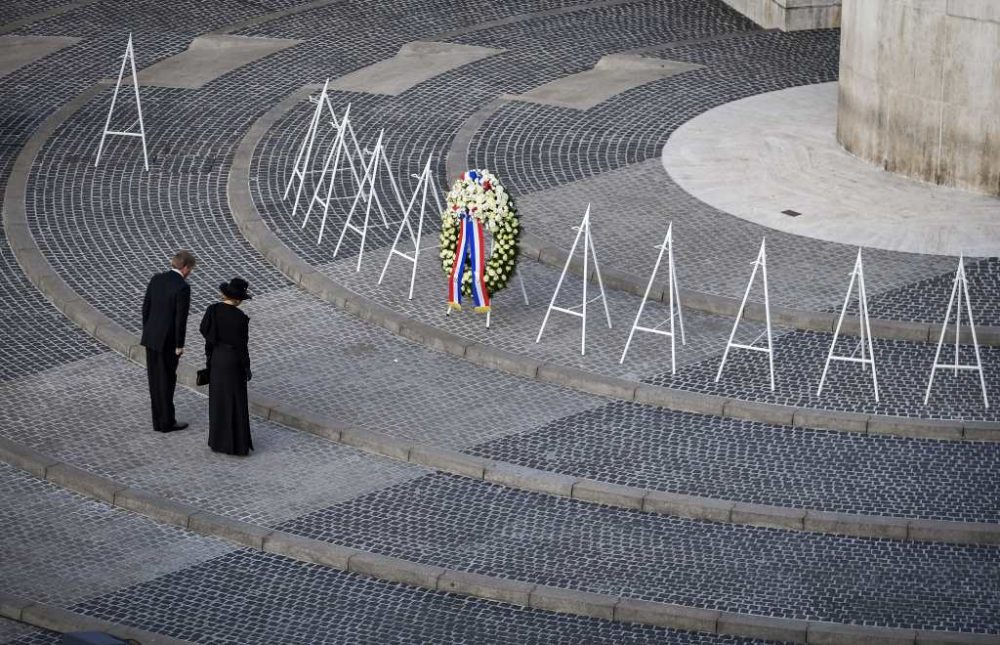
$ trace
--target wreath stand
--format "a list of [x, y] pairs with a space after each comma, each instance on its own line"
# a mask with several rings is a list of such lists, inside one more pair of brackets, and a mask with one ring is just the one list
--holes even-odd
[[[317, 243], [321, 243], [330, 206], [334, 200], [345, 200], [349, 197], [334, 197], [333, 192], [338, 172], [343, 172], [345, 168], [340, 168], [341, 158], [345, 162], [359, 194], [364, 186], [364, 177], [359, 177], [355, 161], [364, 167], [364, 155], [357, 142], [350, 119], [350, 105], [348, 105], [342, 119], [338, 122], [334, 114], [331, 124], [336, 132], [335, 139], [325, 159], [319, 180], [314, 189], [314, 193], [302, 224], [304, 229], [313, 208], [317, 203], [323, 207], [323, 211]], [[325, 199], [320, 196], [324, 183], [326, 184], [326, 195]], [[348, 135], [351, 140], [349, 146]], [[367, 199], [371, 199], [370, 194]]]
[[[418, 180], [412, 196], [404, 212], [400, 226], [377, 283], [381, 285], [393, 255], [398, 255], [407, 261], [412, 263], [408, 299], [412, 300], [418, 260], [421, 249], [420, 244], [422, 233], [422, 226], [427, 206], [428, 192], [432, 193], [439, 212], [443, 210], [437, 191], [432, 189], [433, 181], [431, 170], [431, 157], [428, 157], [423, 170], [419, 175], [410, 175]], [[407, 230], [414, 246], [414, 251], [411, 255], [399, 250], [398, 246], [404, 230]], [[421, 194], [419, 216], [415, 234], [409, 220], [410, 216], [414, 209], [415, 201], [418, 194]]]
[[[133, 39], [130, 32], [118, 76], [106, 122], [101, 137], [95, 160], [95, 168], [99, 163], [107, 135], [130, 137], [137, 137], [141, 138], [144, 161], [144, 168], [148, 173], [148, 157], [141, 104], [134, 55]], [[138, 118], [137, 121], [124, 130], [109, 130], [110, 124], [114, 111], [118, 94], [122, 84], [127, 60], [130, 65]], [[137, 133], [131, 129], [136, 125], [140, 126]]]
[[[598, 299], [602, 300], [609, 328], [613, 328], [595, 250], [591, 234], [590, 221], [590, 214], [591, 207], [589, 203], [580, 226], [574, 227], [577, 233], [542, 323], [535, 342], [539, 343], [552, 310], [578, 317], [582, 319], [581, 335], [581, 355], [585, 355], [587, 304]], [[581, 236], [584, 240], [583, 257], [583, 289], [582, 304], [569, 307], [561, 307], [554, 305], [560, 290]], [[592, 258], [595, 272], [600, 290], [600, 295], [590, 300], [587, 299], [587, 287], [589, 275], [588, 266], [588, 258]], [[577, 307], [581, 307], [581, 311], [576, 311]]]
[[[762, 352], [768, 354], [770, 378], [770, 388], [773, 393], [775, 388], [773, 352], [766, 263], [766, 239], [762, 237], [762, 242], [757, 257], [753, 263], [753, 269], [749, 280], [728, 341], [715, 380], [716, 384], [720, 380], [730, 349], [734, 348]], [[734, 343], [733, 340], [743, 317], [748, 298], [759, 268], [761, 270], [764, 290], [766, 329], [748, 344]], [[766, 347], [754, 345], [766, 332], [767, 342]]]
[[[329, 79], [327, 79], [319, 95], [315, 97], [309, 97], [309, 101], [316, 103], [316, 107], [300, 146], [294, 163], [292, 172], [282, 198], [287, 199], [293, 186], [298, 182], [295, 199], [292, 210], [292, 217], [296, 214], [306, 182], [306, 175], [321, 174], [320, 186], [329, 168], [329, 156], [321, 171], [312, 170], [313, 150], [318, 133], [324, 106], [329, 115], [331, 125], [338, 134], [338, 140], [335, 140], [334, 149], [338, 146], [339, 134], [342, 129], [348, 129], [357, 150], [357, 145], [349, 119], [351, 104], [347, 105], [343, 120], [338, 119], [330, 100], [328, 91]], [[359, 181], [352, 162], [351, 167], [356, 182]], [[308, 211], [302, 225], [304, 228], [308, 220]], [[337, 170], [335, 163], [333, 173], [336, 174]], [[313, 203], [311, 199], [309, 208], [310, 212]]]
[[[372, 202], [376, 204], [385, 228], [389, 226], [381, 200], [376, 189], [376, 183], [379, 177], [380, 169], [384, 172], [390, 183], [401, 211], [405, 211], [402, 196], [394, 179], [393, 175], [383, 143], [384, 129], [380, 132], [374, 148], [370, 152], [371, 157], [365, 168], [365, 172], [353, 201], [351, 208], [346, 218], [333, 254], [336, 258], [348, 229], [361, 236], [356, 271], [360, 271], [364, 248], [370, 217]], [[366, 201], [365, 216], [361, 228], [351, 222], [359, 202], [364, 195]], [[367, 195], [365, 195], [366, 184], [368, 189]]]
[[[952, 290], [938, 342], [937, 348], [926, 391], [924, 404], [927, 405], [937, 369], [951, 369], [956, 377], [959, 370], [965, 370], [978, 371], [985, 409], [989, 407], [986, 384], [972, 312], [964, 266], [964, 257], [960, 256]], [[968, 323], [975, 352], [976, 364], [959, 364], [959, 343], [961, 327], [961, 316], [963, 300], [963, 294]], [[939, 363], [940, 356], [953, 306], [957, 297], [958, 302], [956, 308], [954, 363]]]
[[[630, 332], [619, 363], [623, 364], [635, 332], [639, 331], [663, 335], [670, 338], [671, 361], [671, 373], [676, 374], [675, 359], [675, 316], [679, 321], [682, 344], [686, 344], [682, 312], [676, 276], [672, 246], [672, 223], [671, 223], [662, 244], [653, 248], [659, 248], [659, 253]], [[656, 276], [661, 264], [665, 251], [668, 257], [668, 298], [670, 331], [659, 329], [667, 320], [662, 321], [653, 327], [640, 326], [639, 322]], [[674, 313], [675, 307], [676, 300], [676, 314]]]
[[[870, 365], [876, 404], [879, 402], [879, 391], [871, 336], [871, 332], [863, 270], [862, 252], [859, 248], [855, 264], [851, 276], [844, 302], [830, 347], [817, 392], [817, 397], [821, 394], [831, 361], [837, 361], [859, 363], [863, 366]], [[860, 341], [851, 355], [835, 355], [834, 352], [844, 318], [851, 299], [851, 294], [856, 282], [858, 287]], [[861, 354], [860, 358], [854, 356], [859, 347]], [[865, 351], [867, 345], [868, 358]]]

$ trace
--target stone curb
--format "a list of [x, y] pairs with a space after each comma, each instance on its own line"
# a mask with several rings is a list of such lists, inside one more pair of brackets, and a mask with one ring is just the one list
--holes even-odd
[[0, 616], [12, 620], [40, 628], [61, 633], [80, 631], [97, 631], [107, 633], [124, 640], [132, 639], [144, 645], [195, 645], [191, 642], [173, 638], [132, 627], [81, 614], [48, 604], [33, 601], [0, 591]]
[[1000, 441], [1000, 423], [942, 421], [811, 409], [749, 401], [739, 401], [717, 396], [654, 386], [547, 363], [465, 339], [455, 334], [418, 322], [349, 290], [317, 271], [285, 245], [263, 222], [249, 192], [249, 169], [256, 146], [274, 123], [308, 95], [308, 86], [289, 95], [254, 122], [241, 141], [235, 152], [227, 184], [227, 194], [234, 219], [247, 240], [290, 280], [308, 292], [361, 319], [431, 348], [506, 372], [566, 386], [596, 395], [649, 404], [676, 410], [812, 428], [930, 438]]
[[[543, 585], [432, 566], [271, 529], [197, 509], [161, 496], [130, 488], [111, 479], [74, 468], [81, 476], [61, 478], [62, 487], [107, 503], [99, 490], [118, 490], [111, 504], [164, 523], [175, 525], [201, 535], [221, 539], [246, 547], [373, 578], [444, 592], [516, 604], [543, 610], [620, 622], [631, 622], [728, 635], [772, 639], [801, 643], [899, 643], [912, 644], [928, 642], [970, 643], [1000, 643], [1000, 636], [979, 636], [948, 632], [919, 632], [911, 629], [872, 627], [738, 614]], [[91, 620], [69, 612], [0, 594], [0, 615], [58, 632], [81, 628], [81, 621]], [[129, 630], [143, 643], [179, 643], [183, 642], [97, 620], [83, 625], [84, 629]]]
[[[444, 448], [417, 445], [378, 433], [347, 427], [335, 420], [287, 409], [276, 401], [251, 393], [251, 412], [265, 419], [384, 456], [460, 475], [535, 492], [574, 497], [580, 500], [689, 518], [733, 523], [736, 502], [628, 487], [491, 461]], [[137, 338], [81, 299], [53, 270], [36, 245], [26, 225], [23, 192], [31, 162], [42, 143], [32, 138], [18, 157], [4, 198], [4, 229], [16, 236], [15, 254], [26, 274], [45, 294], [58, 293], [57, 307], [70, 319], [132, 361], [145, 365], [145, 353]], [[913, 526], [904, 518], [829, 513], [756, 505], [751, 512], [741, 509], [734, 517], [753, 525], [857, 536], [979, 544], [1000, 544], [1000, 525], [924, 520]], [[783, 407], [779, 418], [772, 407], [641, 385], [633, 389], [635, 401], [665, 405], [659, 397], [668, 397], [666, 408], [730, 416], [742, 411], [778, 420], [796, 419], [798, 413]], [[555, 368], [487, 346], [465, 346], [473, 361], [524, 376], [536, 377], [540, 371], [554, 379]], [[255, 123], [235, 153], [246, 168], [254, 148], [249, 142], [259, 140], [271, 124], [312, 91], [309, 85], [287, 97]], [[44, 477], [58, 462], [24, 448], [10, 448], [11, 443], [0, 438], [0, 448], [9, 462]], [[328, 283], [322, 298], [333, 297], [338, 307], [356, 296], [309, 268], [300, 272], [303, 282]], [[247, 191], [233, 191], [231, 174], [229, 195], [233, 213], [252, 213], [250, 222], [263, 225]], [[139, 506], [144, 501], [129, 491], [105, 490], [103, 498]], [[65, 108], [45, 121], [40, 129], [47, 136], [77, 108]], [[996, 440], [999, 433], [989, 424], [974, 425], [971, 439]], [[178, 381], [194, 389], [196, 368], [182, 363], [178, 371]], [[67, 105], [82, 105], [96, 93], [92, 88]], [[266, 226], [255, 229], [260, 238], [277, 240]], [[173, 509], [173, 522], [186, 521], [185, 509]], [[75, 471], [67, 464], [53, 476], [71, 477]], [[586, 372], [572, 371], [567, 375], [586, 381]], [[788, 520], [804, 513], [800, 521]], [[21, 262], [25, 253], [32, 261]]]

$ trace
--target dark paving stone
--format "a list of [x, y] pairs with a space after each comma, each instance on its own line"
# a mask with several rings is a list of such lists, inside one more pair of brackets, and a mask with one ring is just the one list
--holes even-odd
[[[748, 400], [762, 401], [806, 408], [926, 418], [997, 421], [996, 407], [984, 408], [978, 372], [964, 371], [955, 376], [945, 370], [938, 370], [928, 405], [923, 403], [931, 366], [935, 357], [936, 344], [875, 339], [873, 343], [881, 401], [875, 404], [870, 369], [859, 364], [832, 361], [821, 396], [816, 394], [833, 334], [793, 331], [773, 338], [776, 392], [770, 392], [767, 356], [762, 353], [735, 349], [730, 352], [720, 382], [714, 383], [721, 357], [679, 370], [676, 375], [665, 374], [645, 380], [654, 384]], [[1000, 401], [1000, 348], [980, 348], [989, 398]], [[838, 340], [836, 355], [852, 355], [859, 343], [858, 337], [842, 335]], [[964, 363], [974, 362], [972, 346], [962, 346], [960, 360]], [[941, 360], [947, 362], [949, 355], [943, 351]]]
[[1000, 612], [1000, 548], [848, 538], [678, 519], [601, 506], [495, 486], [447, 475], [432, 475], [288, 522], [285, 530], [425, 563], [559, 586], [753, 614], [863, 624], [961, 631], [997, 631]]
[[67, 0], [8, 0], [0, 5], [0, 26], [25, 18], [29, 16], [47, 11], [67, 4]]
[[616, 402], [551, 422], [537, 430], [481, 444], [470, 451], [483, 456], [536, 468], [625, 485], [745, 502], [841, 512], [962, 521], [1000, 522], [1000, 444], [907, 439], [795, 428], [679, 412], [636, 404]]
[[[910, 285], [877, 295], [868, 303], [871, 317], [929, 322], [939, 325], [943, 323], [954, 281], [954, 268], [951, 272], [916, 282]], [[965, 269], [975, 325], [1000, 325], [1000, 277], [1000, 258], [988, 258], [983, 260], [967, 262]], [[964, 304], [961, 313], [963, 321], [968, 321]], [[949, 320], [955, 321], [954, 307]], [[852, 309], [856, 310], [856, 303]], [[954, 264], [957, 269], [957, 260]]]
[[147, 583], [77, 605], [74, 610], [119, 622], [137, 624], [157, 632], [200, 643], [540, 643], [676, 643], [681, 644], [748, 643], [752, 641], [561, 615], [392, 584], [259, 552], [239, 551]]

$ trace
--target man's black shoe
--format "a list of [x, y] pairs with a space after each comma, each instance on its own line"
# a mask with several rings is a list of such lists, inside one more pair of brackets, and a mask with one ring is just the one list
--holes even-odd
[[182, 430], [188, 427], [190, 425], [185, 422], [178, 422], [180, 423], [175, 423], [172, 427], [165, 429], [158, 430], [161, 432], [169, 432]]

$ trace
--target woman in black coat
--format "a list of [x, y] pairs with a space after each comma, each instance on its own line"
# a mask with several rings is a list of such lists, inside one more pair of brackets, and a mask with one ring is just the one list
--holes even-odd
[[213, 304], [208, 307], [201, 322], [200, 330], [206, 341], [206, 354], [210, 377], [209, 382], [209, 415], [210, 429], [208, 442], [213, 451], [244, 456], [253, 448], [249, 425], [247, 383], [251, 378], [248, 344], [249, 317], [238, 309], [239, 305], [253, 296], [247, 294], [248, 283], [240, 278], [234, 278], [228, 283], [221, 284], [222, 302]]

